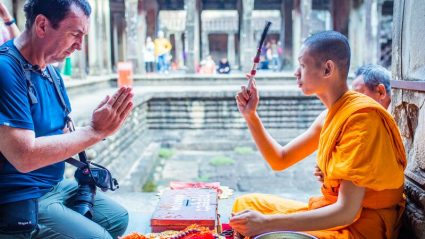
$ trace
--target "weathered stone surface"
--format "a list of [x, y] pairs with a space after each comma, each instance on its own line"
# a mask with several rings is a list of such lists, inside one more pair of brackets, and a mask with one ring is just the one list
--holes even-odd
[[[393, 90], [393, 96], [392, 111], [402, 134], [408, 158], [408, 166], [405, 173], [406, 177], [406, 182], [405, 187], [407, 199], [407, 204], [401, 236], [404, 238], [425, 238], [425, 143], [425, 108], [423, 107], [425, 102], [425, 92], [417, 90], [400, 87], [401, 88]], [[393, 58], [393, 78], [397, 80], [408, 81], [425, 81], [425, 51], [423, 51], [423, 44], [425, 37], [425, 25], [421, 23], [425, 20], [423, 13], [425, 10], [425, 6], [421, 0], [415, 0], [409, 1], [403, 0], [401, 1], [395, 1], [394, 13]]]

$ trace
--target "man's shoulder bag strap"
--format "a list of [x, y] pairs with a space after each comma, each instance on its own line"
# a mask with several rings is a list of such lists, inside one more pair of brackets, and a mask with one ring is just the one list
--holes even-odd
[[14, 60], [16, 64], [20, 66], [24, 74], [26, 79], [28, 95], [30, 100], [31, 105], [39, 103], [38, 102], [35, 92], [35, 88], [31, 80], [31, 72], [32, 66], [23, 60], [21, 55], [13, 49], [9, 47], [5, 46], [0, 48], [0, 54], [5, 55], [9, 57], [13, 60]]

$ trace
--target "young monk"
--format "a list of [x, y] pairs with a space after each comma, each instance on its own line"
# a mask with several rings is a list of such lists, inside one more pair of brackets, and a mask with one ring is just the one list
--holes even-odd
[[404, 207], [403, 191], [404, 171], [406, 164], [405, 151], [396, 124], [390, 114], [370, 97], [348, 90], [347, 77], [350, 64], [350, 48], [347, 38], [341, 34], [333, 31], [326, 31], [314, 35], [306, 39], [298, 57], [299, 66], [295, 73], [298, 85], [306, 96], [316, 94], [328, 110], [317, 118], [307, 131], [284, 146], [279, 145], [266, 131], [256, 111], [259, 98], [254, 78], [248, 89], [243, 87], [236, 97], [238, 108], [245, 120], [256, 144], [265, 159], [274, 170], [283, 170], [293, 165], [318, 150], [317, 164], [325, 176], [321, 196], [311, 198], [307, 204], [284, 199], [273, 195], [251, 194], [240, 197], [236, 200], [233, 207], [234, 215], [230, 220], [230, 225], [237, 231], [246, 236], [254, 236], [265, 232], [281, 230], [302, 231], [320, 238], [392, 238], [396, 236], [400, 217]]

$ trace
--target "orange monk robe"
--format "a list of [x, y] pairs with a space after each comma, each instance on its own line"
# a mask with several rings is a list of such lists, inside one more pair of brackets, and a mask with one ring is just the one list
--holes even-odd
[[310, 234], [324, 239], [339, 238], [371, 238], [375, 239], [386, 238], [393, 238], [397, 232], [400, 217], [404, 208], [403, 188], [404, 180], [404, 170], [406, 166], [406, 156], [400, 135], [395, 122], [389, 113], [381, 106], [370, 98], [361, 94], [350, 91], [342, 96], [329, 110], [320, 135], [317, 164], [324, 174], [324, 183], [321, 190], [323, 196], [310, 198], [308, 205], [270, 195], [255, 194], [247, 195], [237, 199], [234, 204], [233, 211], [237, 212], [247, 209], [257, 210], [265, 214], [288, 214], [320, 208], [337, 202], [339, 188], [341, 180], [351, 181], [358, 186], [366, 188], [361, 210], [353, 224], [325, 230], [308, 232]]

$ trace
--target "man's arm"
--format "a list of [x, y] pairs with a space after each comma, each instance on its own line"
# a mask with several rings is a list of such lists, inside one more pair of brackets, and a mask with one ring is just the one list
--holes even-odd
[[264, 215], [255, 211], [247, 210], [239, 213], [230, 219], [230, 225], [237, 231], [243, 235], [248, 236], [252, 236], [267, 232], [283, 230], [298, 231], [311, 231], [322, 230], [353, 223], [361, 208], [362, 201], [364, 197], [365, 188], [356, 186], [350, 181], [342, 181], [337, 202], [331, 205], [321, 208], [304, 212], [285, 215], [286, 214]]
[[[3, 3], [0, 2], [0, 16], [3, 20], [5, 22], [10, 22], [13, 18], [10, 14], [6, 7]], [[9, 32], [11, 40], [12, 38], [16, 38], [20, 33], [20, 32], [16, 24], [17, 23], [14, 23], [6, 27]]]
[[259, 117], [256, 110], [259, 100], [258, 92], [256, 86], [254, 79], [250, 89], [243, 86], [241, 90], [236, 97], [238, 108], [247, 123], [249, 129], [258, 149], [271, 167], [275, 170], [282, 170], [287, 168], [311, 154], [317, 149], [320, 135], [321, 128], [327, 112], [325, 111], [320, 114], [306, 132], [302, 134], [284, 146], [282, 146], [274, 140], [266, 130]]
[[90, 126], [80, 128], [71, 133], [53, 136], [35, 137], [35, 131], [10, 127], [6, 126], [0, 126], [0, 151], [11, 164], [18, 170], [23, 173], [32, 171], [64, 160], [82, 151], [117, 131], [123, 123], [131, 111], [133, 105], [132, 101], [133, 95], [131, 88], [126, 87], [122, 87], [111, 97], [106, 97], [95, 110], [92, 116], [92, 121]]

